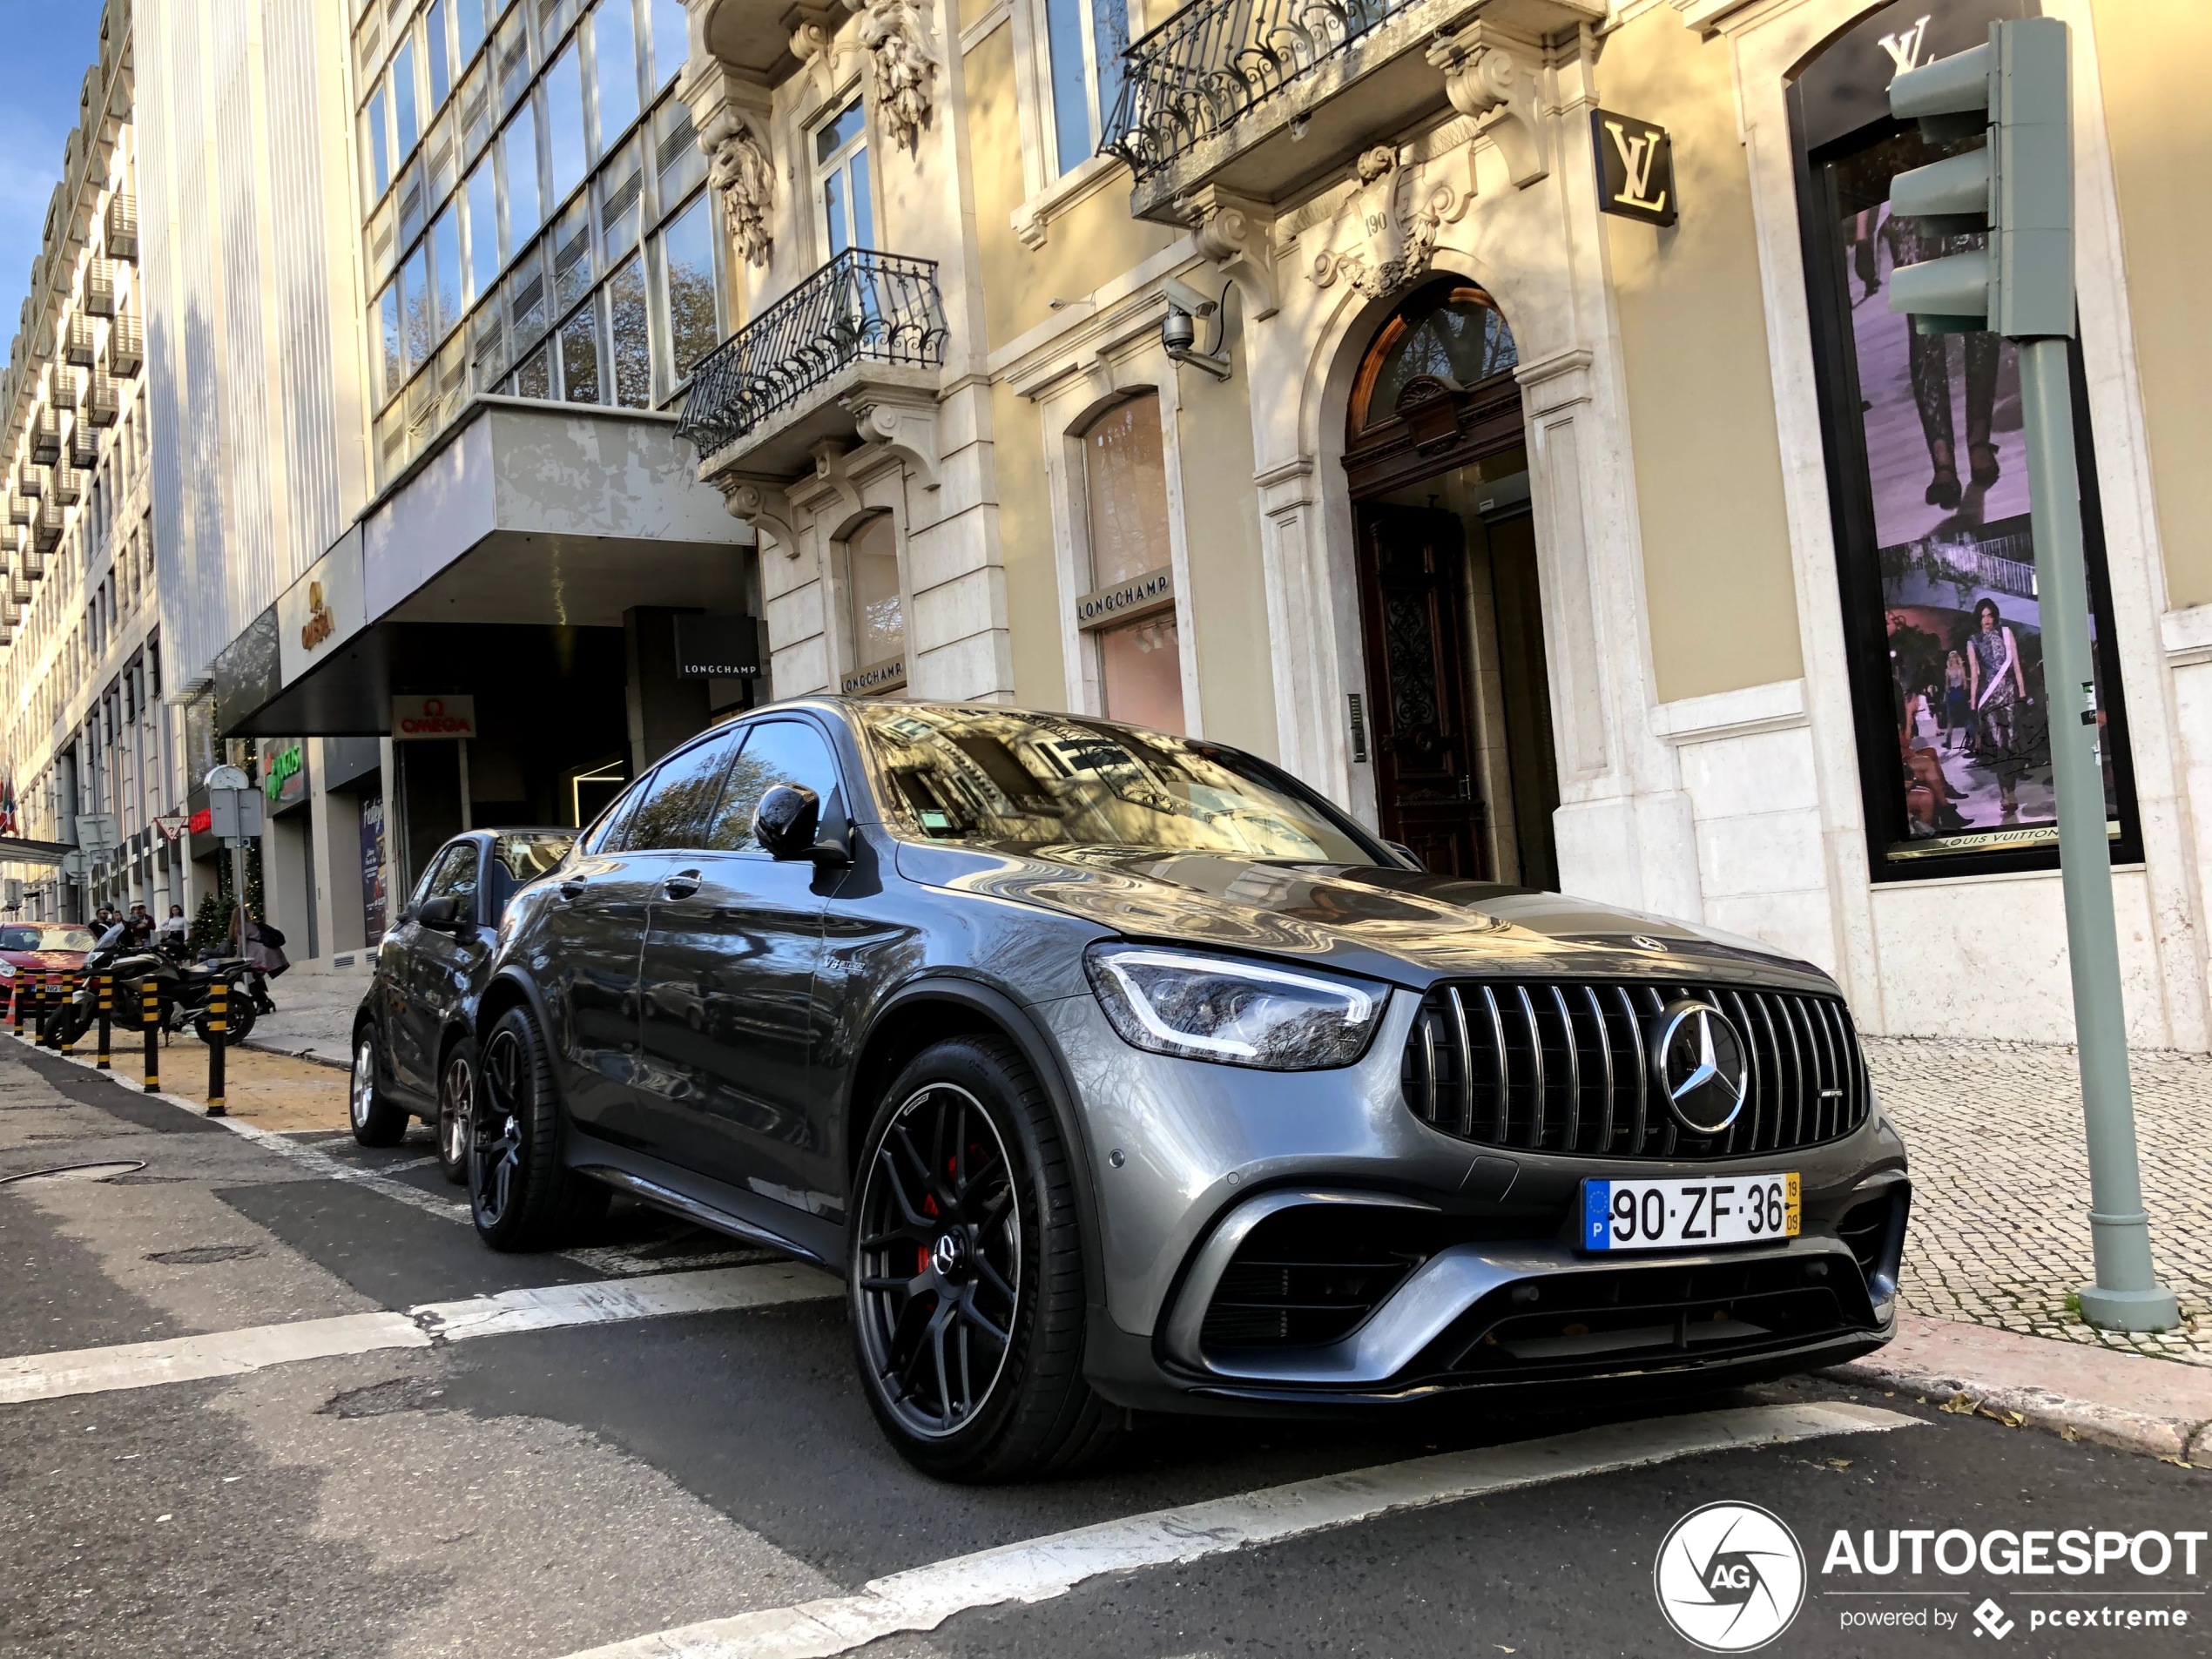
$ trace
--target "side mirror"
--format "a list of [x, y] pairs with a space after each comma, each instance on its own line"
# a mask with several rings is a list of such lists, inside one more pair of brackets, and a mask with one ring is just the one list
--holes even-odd
[[819, 840], [820, 803], [816, 792], [803, 786], [777, 785], [765, 792], [757, 809], [753, 826], [755, 837], [765, 850], [778, 860], [810, 860], [818, 864], [843, 864], [851, 861], [847, 850], [836, 841]]
[[452, 930], [457, 925], [458, 909], [455, 899], [448, 894], [427, 898], [415, 912], [415, 920], [423, 927], [442, 931]]

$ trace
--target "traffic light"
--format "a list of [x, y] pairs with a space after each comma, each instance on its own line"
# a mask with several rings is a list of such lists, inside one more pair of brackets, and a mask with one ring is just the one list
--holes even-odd
[[1930, 334], [1986, 329], [2014, 339], [2070, 335], [2074, 333], [2073, 219], [2067, 28], [2060, 19], [2036, 17], [1992, 24], [1987, 43], [1898, 75], [1890, 89], [1892, 111], [1898, 119], [1917, 119], [1929, 141], [1947, 144], [1986, 130], [1987, 145], [1895, 176], [1890, 187], [1892, 213], [1918, 219], [1934, 235], [1988, 230], [1987, 248], [1900, 267], [1892, 273], [1889, 307], [1914, 316], [1917, 331]]

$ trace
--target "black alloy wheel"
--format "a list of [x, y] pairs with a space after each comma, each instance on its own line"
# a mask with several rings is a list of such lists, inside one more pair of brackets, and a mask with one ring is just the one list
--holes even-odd
[[469, 1136], [467, 1165], [472, 1217], [480, 1237], [492, 1247], [507, 1252], [551, 1248], [605, 1211], [611, 1194], [608, 1187], [565, 1169], [560, 1153], [560, 1114], [543, 1041], [529, 1011], [517, 1006], [499, 1016], [484, 1044], [475, 1094], [475, 1116]]
[[475, 1119], [478, 1054], [474, 1041], [464, 1036], [456, 1039], [449, 1049], [442, 1069], [436, 1127], [440, 1169], [449, 1182], [458, 1184], [468, 1179], [469, 1146]]
[[1049, 1101], [1016, 1049], [1001, 1040], [965, 1036], [935, 1045], [908, 1064], [885, 1094], [857, 1169], [846, 1273], [858, 1363], [871, 1406], [893, 1445], [915, 1467], [941, 1478], [973, 1481], [1011, 1479], [1069, 1468], [1105, 1444], [1120, 1416], [1093, 1393], [1082, 1374], [1084, 1295], [1082, 1249], [1069, 1163]]
[[972, 1420], [1003, 1372], [1021, 1305], [1022, 1216], [1006, 1147], [979, 1101], [956, 1084], [936, 1082], [901, 1104], [876, 1148], [862, 1212], [861, 1259], [857, 1281], [862, 1336], [869, 1364], [886, 1388], [887, 1405], [908, 1433], [927, 1439], [942, 1439]]

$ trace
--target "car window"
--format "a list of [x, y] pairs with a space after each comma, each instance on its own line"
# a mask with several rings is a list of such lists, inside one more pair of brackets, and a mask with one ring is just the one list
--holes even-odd
[[548, 832], [498, 835], [494, 843], [493, 859], [516, 884], [526, 883], [552, 871], [562, 862], [576, 838], [570, 834]]
[[1361, 865], [1384, 864], [1386, 856], [1350, 820], [1278, 771], [1234, 751], [1191, 738], [1062, 715], [1005, 709], [880, 705], [860, 711], [898, 806], [922, 837], [1010, 849], [1100, 847], [1224, 853], [1237, 857]]
[[605, 810], [583, 838], [583, 849], [590, 856], [622, 851], [629, 822], [650, 784], [651, 777], [646, 778], [633, 785]]
[[37, 927], [27, 926], [0, 927], [0, 949], [20, 951], [34, 951], [41, 948], [41, 934]]
[[708, 818], [722, 786], [723, 775], [738, 743], [738, 734], [732, 731], [672, 757], [658, 770], [631, 826], [626, 844], [630, 850], [697, 847], [705, 844], [703, 838]]
[[434, 869], [425, 897], [451, 896], [463, 915], [473, 914], [474, 898], [479, 880], [480, 848], [475, 841], [463, 841], [448, 846]]
[[778, 719], [753, 723], [717, 806], [707, 844], [720, 849], [753, 848], [752, 821], [763, 793], [778, 784], [800, 785], [813, 791], [821, 800], [824, 822], [833, 822], [842, 811], [839, 771], [827, 743], [814, 725], [800, 720]]

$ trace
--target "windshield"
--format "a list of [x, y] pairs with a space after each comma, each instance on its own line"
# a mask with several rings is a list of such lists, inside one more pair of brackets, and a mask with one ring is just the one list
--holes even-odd
[[1104, 847], [1211, 852], [1251, 858], [1372, 866], [1385, 860], [1352, 825], [1258, 762], [1204, 742], [1066, 716], [1014, 711], [885, 705], [863, 708], [859, 714], [896, 799], [886, 805], [902, 811], [922, 838], [1015, 849]]
[[66, 926], [12, 925], [0, 927], [0, 950], [87, 952], [94, 948], [95, 939], [88, 929]]
[[495, 841], [493, 857], [517, 885], [532, 880], [557, 867], [575, 841], [574, 834], [567, 833], [502, 833]]

